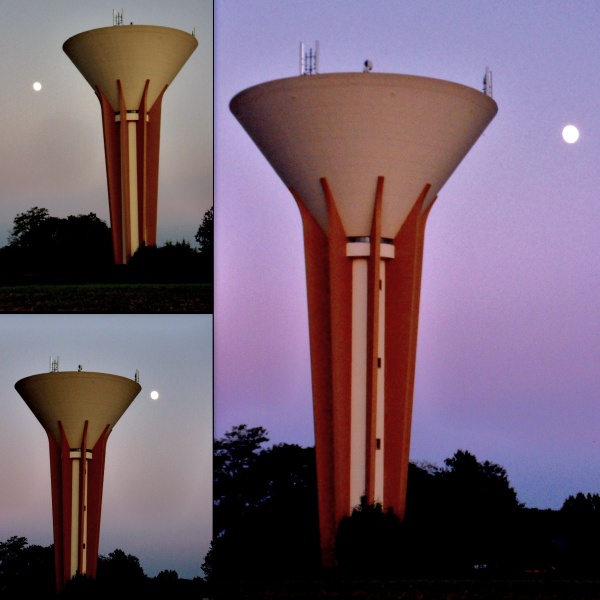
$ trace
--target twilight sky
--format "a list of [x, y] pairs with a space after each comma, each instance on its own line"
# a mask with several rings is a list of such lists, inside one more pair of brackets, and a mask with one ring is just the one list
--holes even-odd
[[[47, 434], [13, 386], [22, 377], [49, 372], [49, 359], [59, 357], [59, 371], [76, 371], [80, 364], [84, 370], [108, 373], [133, 379], [138, 368], [142, 390], [116, 424], [109, 437], [107, 447], [99, 550], [104, 556], [118, 548], [138, 558], [147, 576], [154, 577], [162, 570], [174, 570], [184, 579], [203, 575], [201, 566], [212, 536], [212, 315], [0, 315], [0, 332], [2, 399], [0, 469], [2, 492], [0, 499], [0, 541], [13, 536], [27, 537], [29, 544], [47, 546], [53, 543], [49, 452]], [[154, 389], [160, 394], [156, 401], [149, 397]]]
[[[0, 147], [0, 246], [6, 245], [15, 216], [35, 206], [47, 208], [52, 216], [63, 218], [72, 215], [94, 213], [109, 224], [108, 201], [100, 104], [93, 90], [61, 48], [63, 43], [76, 33], [113, 25], [113, 9], [123, 10], [125, 23], [167, 26], [195, 33], [199, 44], [165, 93], [162, 107], [157, 244], [184, 239], [194, 245], [194, 236], [205, 212], [212, 206], [213, 176], [213, 113], [213, 23], [212, 0], [130, 0], [118, 4], [104, 0], [77, 2], [67, 0], [4, 2], [0, 24], [0, 79], [3, 83], [0, 98], [0, 128], [4, 142]], [[32, 86], [37, 80], [43, 84], [37, 93]]]
[[[600, 493], [600, 250], [598, 239], [600, 174], [599, 45], [597, 33], [600, 5], [594, 1], [474, 1], [237, 0], [215, 2], [215, 213], [217, 247], [215, 313], [215, 436], [239, 423], [267, 427], [271, 441], [313, 445], [312, 415], [303, 245], [300, 216], [291, 195], [231, 113], [227, 104], [236, 93], [252, 85], [299, 74], [299, 44], [320, 45], [320, 73], [360, 71], [366, 58], [373, 62], [373, 71], [431, 76], [481, 89], [486, 66], [493, 72], [493, 96], [499, 107], [498, 114], [441, 191], [430, 214], [426, 231], [411, 449], [411, 458], [440, 464], [460, 448], [505, 467], [520, 501], [531, 507], [558, 509], [571, 493]], [[560, 135], [566, 124], [576, 124], [581, 134], [578, 142], [569, 146]]]

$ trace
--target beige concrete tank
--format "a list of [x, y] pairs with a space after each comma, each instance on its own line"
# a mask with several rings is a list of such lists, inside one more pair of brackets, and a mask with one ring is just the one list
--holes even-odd
[[78, 372], [53, 372], [30, 376], [20, 380], [15, 384], [15, 388], [47, 432], [60, 445], [61, 437], [58, 421], [62, 423], [66, 436], [70, 443], [78, 445], [82, 438], [85, 422], [88, 421], [87, 437], [88, 447], [93, 447], [108, 425], [111, 431], [117, 422], [141, 390], [140, 384], [131, 379], [111, 374], [82, 371]]
[[309, 211], [324, 230], [328, 231], [326, 206], [320, 179], [326, 178], [336, 199], [336, 206], [348, 237], [369, 236], [372, 221], [374, 194], [379, 176], [386, 178], [382, 204], [382, 238], [394, 238], [425, 185], [431, 185], [423, 206], [424, 211], [497, 113], [497, 105], [491, 97], [467, 86], [443, 80], [409, 75], [378, 73], [332, 73], [299, 76], [262, 83], [240, 92], [231, 100], [230, 109], [286, 185], [302, 199]]
[[122, 25], [95, 29], [83, 32], [68, 39], [62, 48], [94, 90], [99, 87], [107, 98], [115, 112], [119, 112], [119, 98], [117, 80], [121, 82], [126, 106], [131, 109], [139, 108], [147, 79], [149, 82], [148, 99], [147, 101], [149, 110], [165, 88], [171, 83], [198, 45], [196, 38], [189, 33], [168, 27], [145, 25]]

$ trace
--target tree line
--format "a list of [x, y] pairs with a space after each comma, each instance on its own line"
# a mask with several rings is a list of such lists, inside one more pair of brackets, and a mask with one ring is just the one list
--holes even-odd
[[120, 278], [149, 281], [194, 281], [212, 283], [214, 278], [213, 265], [214, 259], [213, 236], [213, 207], [206, 211], [195, 235], [196, 248], [185, 240], [175, 242], [167, 241], [163, 246], [142, 246], [133, 255], [128, 265], [116, 267], [113, 263], [110, 227], [93, 213], [60, 218], [51, 216], [47, 209], [35, 206], [15, 217], [7, 245], [0, 248], [0, 281], [46, 280], [59, 278], [93, 280], [115, 277], [117, 273]]
[[198, 599], [206, 595], [206, 582], [200, 576], [191, 580], [180, 578], [175, 570], [163, 570], [151, 579], [144, 572], [137, 557], [126, 553], [119, 548], [105, 556], [99, 555], [98, 560], [97, 578], [93, 580], [85, 576], [77, 575], [67, 583], [60, 595], [56, 592], [53, 545], [48, 546], [30, 545], [25, 537], [13, 536], [4, 542], [0, 542], [0, 597], [9, 599], [30, 597], [41, 598], [67, 597], [80, 598], [103, 598], [110, 594], [122, 597], [129, 595], [136, 597], [140, 594], [158, 595], [166, 597]]
[[[567, 498], [559, 510], [528, 508], [519, 501], [503, 467], [488, 461], [479, 462], [471, 452], [459, 450], [442, 465], [410, 462], [406, 514], [402, 523], [392, 511], [384, 511], [381, 504], [368, 505], [363, 501], [340, 523], [336, 539], [336, 575], [358, 577], [416, 578], [506, 577], [600, 578], [600, 495], [580, 492]], [[269, 433], [262, 427], [249, 427], [245, 424], [234, 427], [214, 443], [214, 478], [213, 539], [202, 568], [213, 583], [247, 579], [311, 578], [324, 575], [320, 565], [316, 478], [314, 448], [287, 444], [267, 445]]]

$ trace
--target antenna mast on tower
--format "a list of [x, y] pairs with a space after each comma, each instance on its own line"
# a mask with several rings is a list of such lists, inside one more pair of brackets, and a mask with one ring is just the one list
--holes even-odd
[[493, 97], [492, 90], [492, 73], [488, 66], [486, 69], [483, 81], [483, 93], [491, 98]]
[[124, 12], [122, 8], [120, 13], [114, 9], [113, 10], [113, 26], [123, 25], [123, 20]]
[[315, 49], [310, 48], [308, 52], [305, 52], [304, 44], [300, 42], [300, 75], [305, 75], [318, 74], [318, 60], [319, 42], [315, 41]]

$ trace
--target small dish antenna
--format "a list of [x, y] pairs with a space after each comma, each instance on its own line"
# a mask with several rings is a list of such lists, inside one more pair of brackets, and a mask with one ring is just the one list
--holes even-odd
[[364, 61], [363, 72], [369, 72], [372, 70], [373, 66], [373, 65], [372, 61], [367, 59], [367, 60]]

